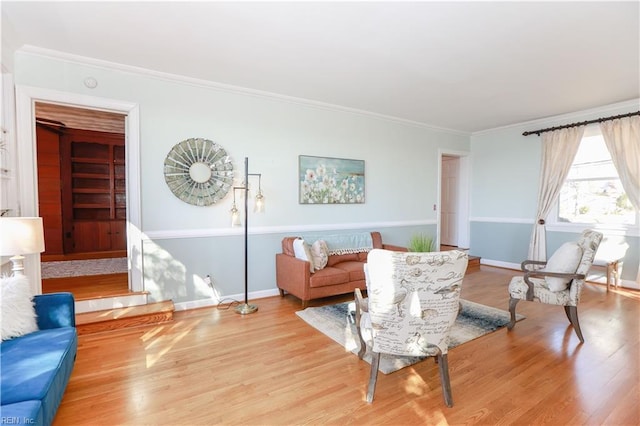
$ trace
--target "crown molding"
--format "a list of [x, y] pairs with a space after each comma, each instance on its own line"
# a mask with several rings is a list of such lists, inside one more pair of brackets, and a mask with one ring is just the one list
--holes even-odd
[[19, 53], [51, 59], [78, 65], [87, 66], [153, 78], [164, 81], [185, 84], [198, 87], [255, 97], [272, 99], [313, 108], [353, 114], [425, 129], [437, 132], [469, 137], [472, 133], [432, 125], [425, 123], [354, 108], [318, 101], [254, 89], [169, 73], [108, 61], [30, 45], [24, 45], [15, 52]]
[[624, 108], [640, 108], [640, 98], [636, 98], [628, 100], [579, 111], [553, 116], [546, 117], [529, 121], [483, 130], [471, 133], [470, 136], [479, 136], [498, 131], [513, 129], [518, 129], [519, 132], [522, 127], [529, 127], [544, 126], [551, 122], [558, 121], [580, 121], [585, 119], [585, 117], [594, 114], [606, 114], [606, 113]]

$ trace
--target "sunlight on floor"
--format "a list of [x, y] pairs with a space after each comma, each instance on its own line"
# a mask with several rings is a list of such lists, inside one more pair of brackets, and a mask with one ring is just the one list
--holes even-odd
[[610, 291], [621, 295], [621, 296], [630, 298], [636, 300], [640, 300], [640, 291], [636, 290], [626, 289], [620, 287], [617, 289], [610, 289]]
[[422, 377], [412, 368], [412, 373], [407, 379], [405, 386], [405, 391], [410, 394], [420, 396], [424, 394], [428, 391], [428, 386]]
[[180, 341], [192, 331], [203, 319], [194, 319], [192, 320], [185, 320], [176, 322], [172, 328], [183, 330], [174, 335], [165, 335], [155, 338], [152, 336], [163, 330], [164, 326], [159, 327], [142, 336], [140, 339], [147, 343], [144, 350], [148, 351], [155, 347], [157, 352], [151, 353], [147, 353], [146, 358], [146, 368], [151, 368]]
[[[442, 410], [439, 409], [429, 410], [430, 405], [426, 405], [416, 400], [410, 404], [410, 407], [414, 412], [418, 418], [424, 419], [424, 424], [439, 426], [449, 425]], [[419, 373], [418, 374], [414, 368], [410, 368], [411, 373], [406, 380], [404, 388], [407, 394], [421, 396], [432, 390]], [[441, 389], [439, 385], [437, 389]]]

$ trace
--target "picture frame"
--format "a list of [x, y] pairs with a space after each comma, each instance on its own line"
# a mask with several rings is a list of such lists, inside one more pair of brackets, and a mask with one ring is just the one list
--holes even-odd
[[299, 155], [299, 168], [298, 172], [299, 184], [299, 204], [363, 204], [365, 200], [365, 164], [364, 160], [345, 159], [339, 158]]

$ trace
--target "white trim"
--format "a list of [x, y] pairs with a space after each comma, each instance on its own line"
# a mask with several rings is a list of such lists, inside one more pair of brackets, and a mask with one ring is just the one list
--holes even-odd
[[[521, 272], [521, 265], [516, 263], [506, 262], [488, 259], [481, 258], [480, 262], [482, 266], [483, 265], [498, 267], [512, 270]], [[620, 282], [620, 286], [626, 288], [640, 290], [640, 283], [631, 280], [623, 279]], [[594, 282], [606, 285], [606, 279], [602, 282], [599, 278], [597, 281], [592, 278], [591, 280], [587, 279], [588, 282]]]
[[[249, 235], [284, 234], [291, 234], [296, 235], [308, 232], [365, 229], [394, 228], [399, 227], [432, 225], [436, 225], [436, 220], [423, 220], [425, 221], [381, 222], [359, 223], [331, 224], [306, 225], [270, 226], [272, 227], [250, 227], [248, 231]], [[244, 229], [235, 227], [233, 228], [208, 228], [184, 230], [161, 230], [144, 232], [141, 237], [144, 241], [155, 240], [193, 238], [215, 237], [230, 236], [239, 236], [244, 235]]]
[[124, 296], [108, 297], [103, 298], [77, 301], [75, 303], [75, 311], [77, 314], [82, 313], [122, 308], [126, 307], [139, 306], [147, 304], [147, 294], [138, 294]]
[[[596, 114], [602, 114], [624, 108], [638, 108], [640, 105], [640, 98], [624, 101], [590, 109], [542, 118], [489, 129], [486, 129], [471, 133], [471, 136], [480, 136], [492, 132], [531, 126], [536, 126], [541, 125], [545, 126], [550, 123], [558, 121], [584, 120], [585, 116]], [[532, 128], [531, 130], [537, 130]]]
[[512, 269], [518, 271], [522, 270], [521, 269], [521, 265], [516, 263], [500, 261], [488, 259], [481, 258], [480, 262], [482, 266], [483, 265], [498, 267], [508, 269]]
[[[16, 85], [16, 111], [18, 142], [19, 200], [22, 216], [38, 216], [38, 200], [37, 167], [34, 108], [36, 102], [44, 102], [120, 113], [127, 116], [127, 143], [126, 147], [127, 151], [127, 249], [129, 259], [139, 259], [139, 264], [129, 266], [129, 280], [131, 290], [135, 292], [143, 290], [141, 255], [142, 251], [142, 241], [140, 237], [141, 221], [140, 186], [140, 166], [139, 106], [135, 103], [28, 86]], [[36, 258], [30, 268], [35, 275], [31, 277], [33, 283], [37, 283], [36, 291], [41, 294], [42, 288], [40, 272], [40, 256], [31, 256]]]
[[18, 180], [16, 171], [17, 159], [17, 152], [15, 130], [16, 121], [15, 116], [16, 112], [15, 107], [14, 83], [13, 74], [6, 71], [4, 65], [2, 65], [2, 81], [0, 85], [0, 115], [1, 133], [0, 138], [5, 145], [3, 149], [5, 151], [1, 154], [2, 160], [0, 164], [0, 183], [1, 187], [0, 200], [0, 208], [5, 209], [9, 209], [8, 216], [14, 216], [19, 214], [18, 193]]
[[[612, 225], [592, 224], [551, 223], [547, 222], [546, 226], [546, 230], [552, 232], [580, 233], [585, 229], [594, 229], [606, 235], [640, 237], [640, 227], [636, 226], [622, 226], [616, 227]], [[523, 224], [529, 224], [533, 225], [534, 219], [516, 218], [482, 217], [470, 217], [468, 221], [473, 222]]]
[[640, 281], [636, 282], [629, 280], [624, 279], [620, 281], [620, 286], [626, 288], [638, 290], [640, 290]]
[[[236, 294], [223, 297], [221, 300], [215, 298], [203, 299], [192, 301], [174, 303], [175, 310], [178, 311], [215, 306], [222, 302], [223, 304], [227, 304], [237, 300], [239, 302], [244, 301], [244, 294]], [[274, 289], [257, 291], [248, 293], [248, 299], [251, 301], [257, 299], [276, 296], [279, 294], [279, 290], [275, 287]]]
[[287, 102], [321, 109], [355, 114], [373, 117], [379, 119], [451, 134], [470, 137], [470, 132], [462, 131], [434, 126], [429, 124], [354, 108], [346, 107], [334, 104], [291, 96], [283, 95], [271, 92], [237, 86], [190, 77], [152, 70], [134, 66], [107, 61], [29, 45], [23, 45], [17, 52], [66, 62], [86, 66], [118, 71], [171, 82], [175, 82], [233, 93], [279, 100]]
[[533, 224], [535, 219], [519, 218], [512, 218], [490, 217], [470, 217], [469, 220], [471, 222], [477, 222], [498, 223], [502, 223], [523, 224]]

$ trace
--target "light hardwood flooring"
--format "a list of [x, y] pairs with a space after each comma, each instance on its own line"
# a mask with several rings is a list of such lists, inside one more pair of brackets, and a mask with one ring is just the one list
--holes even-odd
[[[292, 296], [255, 299], [259, 312], [242, 317], [230, 310], [211, 308], [176, 312], [173, 323], [80, 336], [76, 364], [54, 425], [313, 425], [324, 424], [383, 425], [534, 424], [565, 425], [640, 425], [640, 293], [620, 290], [607, 292], [603, 285], [587, 284], [578, 310], [586, 343], [581, 345], [561, 308], [520, 301], [518, 312], [528, 316], [510, 332], [504, 329], [464, 344], [448, 352], [454, 408], [444, 406], [436, 364], [431, 359], [388, 375], [380, 374], [373, 404], [363, 401], [371, 367], [295, 316], [301, 302]], [[484, 266], [465, 277], [462, 294], [466, 299], [507, 310], [508, 301], [507, 286], [515, 271]], [[311, 306], [346, 300], [340, 297], [311, 302]]]

